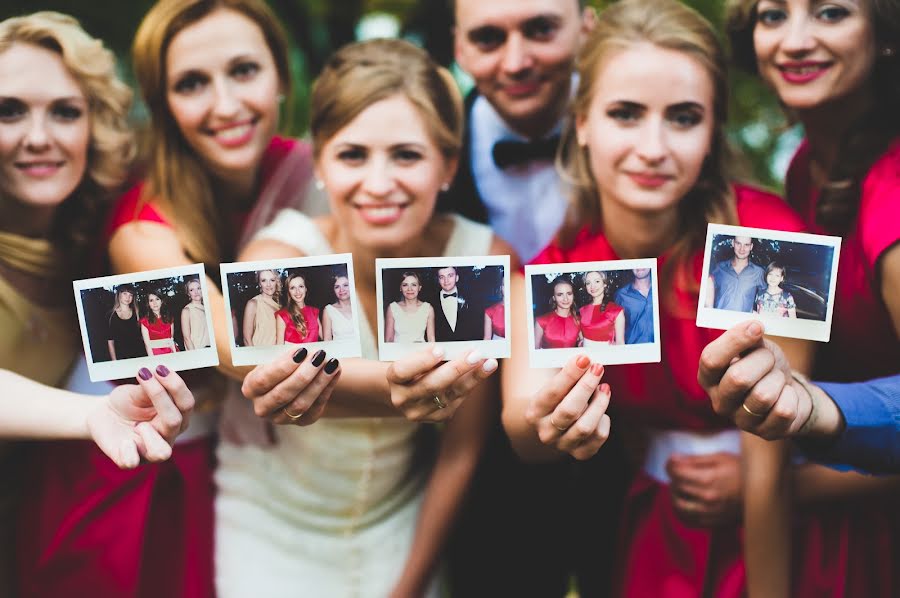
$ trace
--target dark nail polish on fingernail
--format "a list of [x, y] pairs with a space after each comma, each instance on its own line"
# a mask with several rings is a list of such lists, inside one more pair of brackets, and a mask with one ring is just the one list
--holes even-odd
[[339, 361], [333, 358], [325, 365], [324, 370], [326, 374], [330, 374], [334, 373], [337, 369], [339, 365]]
[[313, 357], [312, 362], [312, 366], [319, 367], [323, 362], [325, 360], [326, 354], [324, 350], [319, 350]]
[[308, 351], [305, 347], [297, 350], [293, 355], [293, 361], [298, 364], [302, 363], [308, 355]]
[[157, 374], [161, 377], [167, 377], [170, 372], [170, 371], [167, 367], [163, 365], [159, 365], [156, 369]]
[[149, 369], [148, 369], [144, 367], [139, 370], [138, 374], [140, 378], [146, 381], [151, 379], [152, 378], [152, 374]]

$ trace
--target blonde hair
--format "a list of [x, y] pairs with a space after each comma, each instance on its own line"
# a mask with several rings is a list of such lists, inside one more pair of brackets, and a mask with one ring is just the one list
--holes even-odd
[[336, 52], [326, 63], [313, 88], [311, 102], [311, 131], [314, 155], [317, 159], [325, 143], [336, 133], [372, 104], [399, 94], [407, 98], [419, 111], [435, 143], [446, 158], [458, 157], [462, 145], [463, 119], [462, 99], [454, 80], [448, 71], [433, 61], [428, 53], [406, 41], [391, 39], [376, 39], [347, 45]]
[[179, 32], [220, 9], [233, 10], [250, 19], [260, 28], [274, 61], [282, 88], [290, 90], [290, 75], [286, 35], [274, 14], [263, 0], [159, 0], [145, 16], [135, 36], [132, 52], [135, 74], [151, 116], [151, 124], [147, 146], [148, 174], [141, 204], [152, 201], [175, 223], [176, 232], [186, 254], [191, 258], [215, 267], [223, 258], [223, 250], [232, 244], [231, 239], [235, 235], [215, 204], [210, 175], [182, 136], [168, 105], [167, 90], [166, 54], [172, 40]]
[[601, 220], [598, 189], [591, 171], [588, 150], [578, 144], [575, 127], [576, 119], [586, 117], [592, 102], [599, 71], [604, 68], [612, 54], [639, 43], [646, 43], [687, 54], [704, 67], [709, 74], [714, 86], [713, 110], [714, 130], [710, 151], [696, 183], [680, 201], [680, 232], [663, 272], [665, 279], [682, 287], [696, 290], [697, 284], [686, 267], [691, 253], [704, 239], [707, 223], [737, 223], [734, 197], [728, 174], [730, 161], [724, 126], [727, 119], [727, 66], [725, 54], [713, 28], [701, 15], [676, 0], [621, 0], [601, 12], [594, 30], [583, 47], [578, 60], [579, 84], [573, 103], [574, 118], [566, 125], [556, 165], [572, 188], [570, 210], [559, 240], [564, 244], [571, 243], [578, 231], [588, 222], [596, 230]]
[[264, 269], [257, 272], [257, 283], [260, 288], [260, 292], [262, 292], [261, 283], [261, 277], [264, 272], [272, 272], [275, 277], [276, 281], [276, 287], [275, 291], [273, 295], [273, 300], [280, 305], [282, 289], [282, 280], [280, 275], [275, 270], [271, 269]]
[[135, 150], [134, 139], [127, 120], [132, 98], [131, 89], [117, 78], [114, 54], [104, 47], [102, 42], [86, 33], [75, 18], [57, 12], [43, 11], [24, 16], [11, 18], [0, 23], [0, 54], [16, 43], [32, 44], [58, 54], [68, 72], [72, 75], [85, 95], [89, 106], [90, 134], [86, 172], [75, 191], [56, 211], [51, 237], [73, 248], [81, 249], [94, 239], [98, 226], [100, 205], [114, 189], [125, 181]]

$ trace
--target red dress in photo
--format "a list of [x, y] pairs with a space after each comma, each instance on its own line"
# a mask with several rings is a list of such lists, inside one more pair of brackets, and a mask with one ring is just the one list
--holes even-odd
[[491, 321], [492, 333], [494, 337], [505, 338], [505, 311], [504, 304], [502, 301], [486, 308], [485, 312]]
[[[208, 432], [192, 432], [202, 413], [195, 413], [191, 427], [179, 439], [168, 461], [121, 470], [89, 440], [38, 443], [25, 469], [27, 476], [16, 545], [18, 596], [211, 598], [214, 594], [213, 554], [214, 436]], [[261, 191], [252, 212], [236, 215], [235, 226], [246, 234], [259, 228], [305, 188], [311, 174], [311, 152], [307, 145], [291, 139], [274, 137], [267, 148], [260, 167]], [[142, 182], [123, 195], [113, 207], [106, 232], [107, 242], [118, 228], [135, 220], [172, 226], [152, 203], [141, 203]], [[191, 373], [189, 384], [196, 397], [204, 388], [203, 373]]]
[[275, 316], [282, 320], [285, 326], [285, 342], [298, 344], [316, 342], [320, 340], [319, 329], [319, 309], [308, 305], [301, 308], [301, 311], [306, 321], [307, 333], [305, 336], [301, 336], [294, 323], [292, 318], [287, 309], [282, 309], [276, 312]]
[[[814, 379], [845, 382], [860, 381], [900, 373], [900, 342], [878, 286], [878, 261], [885, 252], [900, 242], [900, 139], [895, 139], [891, 146], [871, 168], [862, 183], [858, 216], [843, 236], [839, 261], [830, 343], [820, 344], [816, 357]], [[794, 574], [804, 580], [804, 596], [830, 598], [884, 598], [900, 596], [900, 496], [888, 496], [850, 499], [806, 506], [796, 510]], [[811, 232], [827, 233], [815, 220], [818, 192], [809, 179], [809, 147], [804, 141], [791, 163], [786, 182], [788, 199], [806, 221]]]
[[[627, 495], [620, 525], [620, 545], [614, 569], [616, 596], [631, 598], [696, 598], [702, 595], [705, 579], [709, 577], [710, 596], [717, 598], [742, 598], [745, 593], [745, 573], [742, 552], [742, 529], [737, 526], [708, 529], [687, 527], [675, 515], [668, 484], [651, 475], [647, 463], [635, 474]], [[686, 432], [707, 435], [720, 433], [734, 427], [713, 412], [709, 398], [697, 382], [697, 370], [701, 352], [708, 343], [721, 335], [722, 331], [696, 327], [699, 283], [702, 275], [703, 248], [699, 247], [693, 256], [691, 266], [697, 290], [677, 288], [660, 292], [667, 305], [660, 304], [661, 362], [606, 367], [604, 378], [610, 385], [614, 396], [609, 407], [613, 425], [633, 431]], [[740, 225], [791, 231], [802, 230], [802, 222], [780, 198], [748, 187], [736, 186], [738, 218]], [[538, 256], [535, 263], [581, 262], [620, 259], [608, 242], [602, 231], [592, 232], [586, 227], [578, 235], [570, 248], [552, 244]], [[659, 268], [663, 268], [668, 256], [659, 256]], [[791, 596], [804, 596], [800, 591]]]
[[615, 326], [616, 318], [623, 312], [623, 308], [613, 302], [609, 302], [603, 310], [600, 305], [586, 305], [579, 309], [582, 334], [585, 339], [598, 342], [614, 342], [616, 333]]
[[573, 316], [561, 317], [553, 311], [538, 317], [535, 320], [536, 324], [543, 330], [543, 334], [541, 342], [541, 349], [570, 348], [576, 347], [580, 329], [578, 324]]
[[[150, 323], [148, 317], [140, 318], [140, 324], [148, 331], [150, 340], [155, 341], [169, 339], [173, 339], [173, 325], [170, 323], [166, 323], [159, 319], [154, 323]], [[153, 355], [169, 354], [174, 352], [173, 347], [151, 347]]]

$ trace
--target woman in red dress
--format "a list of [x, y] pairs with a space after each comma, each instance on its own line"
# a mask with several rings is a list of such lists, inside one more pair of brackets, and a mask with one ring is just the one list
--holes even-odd
[[305, 304], [307, 293], [307, 287], [305, 277], [298, 273], [293, 273], [286, 279], [287, 295], [286, 307], [276, 312], [276, 339], [277, 344], [293, 343], [297, 344], [315, 342], [321, 340], [320, 330], [319, 309]]
[[[731, 3], [728, 26], [737, 65], [761, 77], [802, 125], [806, 135], [787, 171], [786, 188], [789, 203], [798, 210], [812, 232], [842, 236], [830, 343], [820, 345], [814, 368], [815, 380], [853, 382], [896, 374], [900, 369], [900, 89], [900, 4], [870, 0], [821, 4], [802, 1], [740, 0]], [[796, 501], [804, 505], [794, 518], [794, 576], [800, 578], [805, 590], [793, 595], [835, 598], [896, 596], [900, 590], [900, 516], [897, 509], [900, 478], [888, 476], [873, 477], [838, 471], [821, 472], [809, 464], [795, 469]]]
[[174, 331], [173, 320], [164, 304], [163, 295], [157, 291], [148, 292], [147, 304], [148, 308], [147, 316], [140, 319], [142, 336], [149, 355], [167, 354], [177, 352], [177, 347], [174, 341]]
[[[545, 460], [566, 452], [580, 459], [591, 458], [605, 438], [613, 421], [635, 441], [630, 444], [637, 465], [621, 523], [621, 546], [618, 552], [616, 595], [637, 598], [649, 596], [739, 598], [749, 590], [762, 596], [777, 596], [783, 588], [770, 586], [788, 557], [789, 503], [784, 444], [766, 443], [748, 435], [744, 437], [716, 415], [696, 378], [701, 349], [721, 332], [698, 328], [695, 323], [707, 223], [718, 222], [791, 231], [801, 230], [802, 222], [778, 197], [731, 183], [727, 177], [725, 130], [727, 95], [725, 54], [712, 26], [693, 10], [674, 0], [621, 0], [603, 11], [581, 54], [573, 121], [565, 132], [560, 156], [574, 189], [571, 224], [535, 261], [549, 263], [658, 257], [661, 271], [660, 316], [662, 363], [603, 368], [584, 355], [574, 357], [544, 390], [532, 395], [536, 385], [513, 349], [512, 372], [505, 371], [503, 422], [519, 454], [531, 460]], [[777, 340], [800, 370], [811, 360], [811, 343]], [[740, 526], [741, 487], [745, 487], [745, 528]], [[730, 466], [743, 462], [744, 477]], [[610, 404], [609, 387], [616, 399]]]
[[623, 308], [610, 300], [610, 296], [607, 292], [607, 277], [604, 272], [590, 271], [583, 274], [583, 281], [586, 292], [591, 298], [591, 303], [580, 308], [581, 329], [584, 338], [582, 346], [587, 347], [594, 345], [624, 344], [625, 317]]
[[552, 293], [550, 300], [551, 311], [535, 318], [535, 349], [573, 348], [577, 346], [581, 340], [581, 331], [573, 282], [561, 276], [555, 279], [551, 285]]

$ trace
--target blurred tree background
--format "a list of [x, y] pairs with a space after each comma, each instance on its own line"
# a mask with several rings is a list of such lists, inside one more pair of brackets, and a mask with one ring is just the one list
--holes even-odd
[[[281, 18], [292, 44], [293, 95], [285, 123], [288, 133], [302, 137], [306, 129], [310, 84], [326, 59], [334, 49], [358, 38], [401, 35], [427, 48], [442, 64], [452, 63], [451, 17], [447, 0], [268, 0], [270, 5]], [[780, 189], [784, 168], [800, 135], [794, 130], [785, 135], [787, 124], [775, 98], [754, 78], [735, 72], [732, 77], [730, 138], [742, 159], [744, 176], [773, 189]], [[123, 77], [132, 83], [129, 53], [133, 36], [141, 19], [154, 0], [130, 0], [123, 2], [105, 2], [92, 0], [3, 0], [0, 10], [0, 19], [37, 10], [55, 10], [76, 16], [89, 33], [102, 39], [118, 55]], [[722, 22], [723, 0], [685, 0], [719, 27]], [[465, 76], [454, 68], [464, 92], [470, 86]], [[134, 111], [138, 122], [145, 116], [139, 104]], [[588, 0], [599, 10], [607, 0]]]

